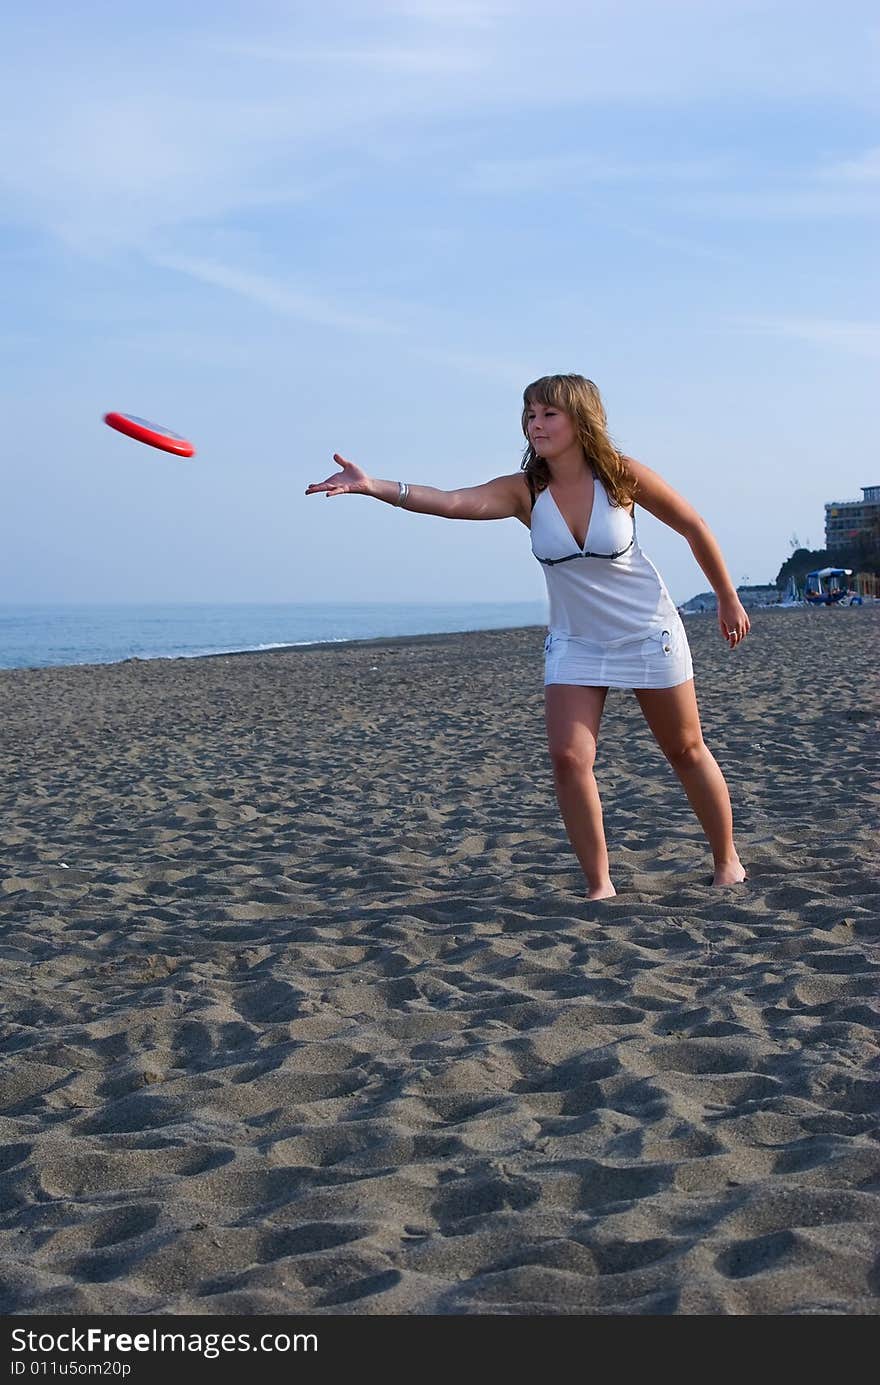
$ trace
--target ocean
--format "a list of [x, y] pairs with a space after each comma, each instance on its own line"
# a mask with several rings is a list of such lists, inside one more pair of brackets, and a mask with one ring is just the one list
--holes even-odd
[[268, 650], [293, 645], [547, 624], [547, 611], [543, 601], [513, 603], [377, 604], [266, 604], [16, 605], [0, 606], [0, 668], [23, 668], [116, 662], [131, 658], [147, 659], [193, 657], [225, 653]]

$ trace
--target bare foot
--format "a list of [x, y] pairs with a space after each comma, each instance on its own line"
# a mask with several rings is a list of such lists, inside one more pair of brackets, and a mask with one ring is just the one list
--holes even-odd
[[610, 880], [587, 891], [586, 899], [590, 900], [599, 900], [615, 896], [617, 892]]
[[737, 855], [732, 860], [716, 867], [712, 883], [713, 887], [722, 887], [744, 882], [747, 878], [746, 871]]

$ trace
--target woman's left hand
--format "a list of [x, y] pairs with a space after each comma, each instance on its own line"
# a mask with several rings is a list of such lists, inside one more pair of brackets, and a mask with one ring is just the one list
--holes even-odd
[[718, 613], [719, 625], [723, 636], [732, 648], [740, 644], [750, 630], [750, 622], [748, 614], [737, 596], [732, 596], [718, 599]]

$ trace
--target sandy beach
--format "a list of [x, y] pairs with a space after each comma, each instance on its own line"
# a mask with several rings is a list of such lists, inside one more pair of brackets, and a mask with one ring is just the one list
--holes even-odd
[[543, 730], [542, 629], [496, 631], [246, 655], [0, 673], [2, 1062], [0, 1117], [0, 1310], [6, 1313], [641, 1314], [874, 1314], [880, 1305], [880, 886], [877, 680], [880, 608], [753, 613], [752, 636], [732, 653], [709, 615], [687, 621], [706, 738], [729, 780], [747, 884], [710, 890], [711, 858], [678, 784], [627, 692], [609, 694], [597, 769], [618, 898], [588, 904], [556, 808]]

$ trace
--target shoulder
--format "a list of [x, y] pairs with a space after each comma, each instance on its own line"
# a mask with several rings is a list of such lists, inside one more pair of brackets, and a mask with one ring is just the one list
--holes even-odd
[[632, 488], [633, 498], [636, 503], [679, 532], [686, 533], [700, 518], [693, 506], [656, 471], [631, 457], [621, 454], [621, 459]]
[[640, 499], [640, 492], [645, 492], [649, 494], [666, 484], [661, 476], [656, 471], [634, 458], [625, 454], [620, 454], [621, 460], [626, 477], [633, 487], [635, 498]]
[[636, 461], [636, 457], [627, 457], [621, 452], [621, 458], [626, 478], [632, 489], [632, 500], [649, 509], [653, 500], [666, 500], [675, 495], [675, 491], [653, 467], [646, 467], [642, 461]]

